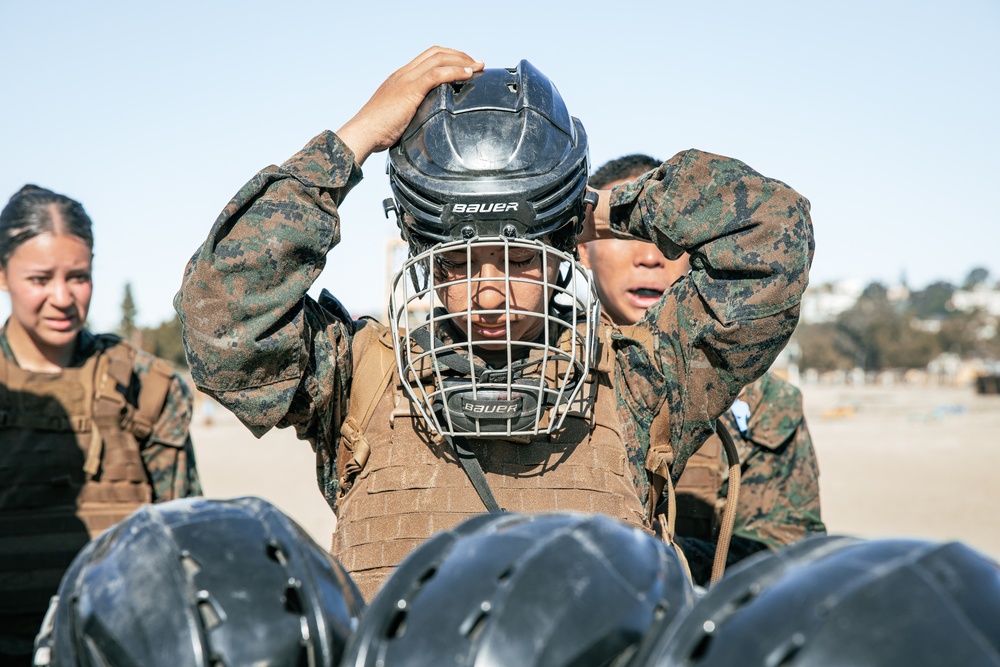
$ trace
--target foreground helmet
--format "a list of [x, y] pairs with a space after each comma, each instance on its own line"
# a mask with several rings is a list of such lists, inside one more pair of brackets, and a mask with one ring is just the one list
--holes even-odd
[[881, 667], [1000, 666], [1000, 568], [986, 557], [960, 543], [943, 544], [913, 540], [862, 540], [840, 537], [815, 537], [796, 544], [780, 552], [756, 557], [737, 565], [696, 604], [692, 612], [646, 647], [629, 667], [709, 667], [735, 665], [787, 667]]
[[[556, 430], [576, 400], [593, 360], [599, 305], [591, 280], [575, 259], [575, 239], [582, 226], [587, 202], [588, 150], [583, 124], [571, 116], [552, 82], [525, 60], [514, 69], [486, 69], [465, 82], [440, 85], [427, 96], [389, 156], [388, 171], [394, 198], [386, 201], [387, 212], [393, 210], [411, 255], [393, 281], [390, 320], [405, 335], [396, 350], [400, 373], [413, 400], [432, 429], [442, 434], [487, 437], [534, 434]], [[473, 316], [504, 322], [538, 320], [533, 340], [518, 340], [507, 327], [505, 337], [491, 341], [490, 350], [504, 349], [506, 353], [490, 355], [465, 333]], [[444, 306], [442, 295], [450, 290], [470, 294], [491, 288], [505, 292], [504, 303], [491, 310], [476, 310], [469, 304]], [[511, 294], [526, 285], [545, 294], [543, 312], [520, 309]], [[476, 252], [493, 251], [500, 280], [475, 270]]]
[[335, 665], [364, 605], [361, 596], [346, 572], [290, 519], [266, 502], [255, 497], [223, 501], [188, 499], [146, 506], [88, 544], [67, 571], [37, 644], [35, 664], [78, 667], [207, 667], [249, 665], [290, 666]]
[[447, 533], [441, 533], [412, 553], [386, 583], [369, 606], [345, 653], [343, 667], [447, 665], [457, 667], [516, 665], [520, 667], [581, 667], [615, 665], [626, 659], [654, 623], [665, 622], [687, 611], [693, 603], [693, 589], [676, 554], [656, 538], [603, 515], [565, 514], [496, 514], [476, 516]]

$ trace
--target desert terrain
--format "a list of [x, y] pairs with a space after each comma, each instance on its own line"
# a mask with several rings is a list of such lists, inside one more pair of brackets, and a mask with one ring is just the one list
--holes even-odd
[[[979, 396], [969, 387], [869, 387], [803, 385], [805, 410], [821, 469], [821, 493], [823, 517], [831, 533], [876, 537], [900, 536], [962, 541], [1000, 560], [1000, 521], [992, 515], [1000, 506], [1000, 396]], [[320, 544], [328, 547], [335, 520], [316, 486], [314, 456], [308, 444], [297, 440], [291, 430], [273, 431], [258, 441], [227, 411], [217, 406], [211, 413], [211, 424], [206, 423], [204, 407], [198, 409], [192, 429], [200, 473], [207, 496], [221, 498], [255, 494], [271, 501], [301, 524]]]

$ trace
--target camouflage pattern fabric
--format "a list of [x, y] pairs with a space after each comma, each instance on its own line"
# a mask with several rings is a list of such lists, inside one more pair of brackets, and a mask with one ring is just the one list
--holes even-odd
[[[721, 419], [733, 438], [740, 458], [742, 474], [734, 535], [762, 542], [773, 550], [809, 536], [827, 532], [820, 516], [819, 470], [809, 431], [803, 413], [801, 393], [796, 387], [769, 372], [744, 390], [740, 398], [748, 403], [751, 411], [746, 433], [742, 436], [731, 411], [727, 411]], [[720, 473], [725, 479], [727, 463], [724, 452], [720, 464]], [[727, 488], [724, 483], [719, 499], [724, 499]]]
[[[611, 329], [609, 339], [615, 361], [614, 387], [621, 424], [635, 481], [644, 502], [648, 499], [650, 468], [679, 476], [690, 453], [712, 432], [711, 422], [730, 405], [743, 386], [763, 374], [794, 330], [814, 249], [808, 202], [783, 183], [762, 176], [739, 161], [690, 149], [634, 182], [612, 191], [611, 223], [614, 234], [654, 241], [670, 258], [685, 250], [691, 252], [692, 274], [674, 285], [635, 328]], [[323, 132], [282, 165], [264, 168], [239, 191], [216, 220], [207, 239], [189, 263], [174, 304], [182, 323], [186, 349], [195, 383], [236, 414], [258, 437], [273, 427], [292, 427], [316, 448], [318, 485], [335, 510], [337, 486], [335, 451], [350, 394], [353, 338], [358, 326], [338, 308], [325, 307], [306, 295], [342, 235], [338, 207], [362, 175], [348, 148], [331, 132]], [[654, 461], [647, 460], [653, 418], [664, 410], [669, 417], [667, 454]]]
[[[140, 442], [140, 453], [150, 480], [154, 501], [159, 502], [186, 497], [202, 495], [189, 428], [193, 412], [193, 399], [191, 389], [176, 373], [171, 382], [161, 414], [148, 438]], [[104, 349], [113, 338], [105, 335], [97, 336], [87, 330], [82, 330], [78, 338], [77, 348], [70, 364], [73, 368], [82, 366], [90, 357]], [[141, 383], [149, 372], [154, 356], [137, 349], [134, 372]], [[15, 360], [8, 344], [4, 327], [0, 332], [0, 350], [7, 359]]]

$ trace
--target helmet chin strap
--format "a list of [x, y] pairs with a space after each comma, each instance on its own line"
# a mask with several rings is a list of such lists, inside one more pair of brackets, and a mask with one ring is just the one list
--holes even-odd
[[468, 449], [466, 439], [459, 436], [450, 436], [444, 435], [445, 439], [453, 449], [460, 464], [470, 480], [489, 513], [500, 513], [507, 511], [500, 507], [492, 492], [480, 463], [474, 452]]
[[[452, 448], [459, 462], [489, 513], [501, 513], [507, 511], [500, 507], [489, 485], [479, 461], [474, 452], [468, 448], [466, 437], [443, 435], [444, 438]], [[470, 361], [452, 349], [446, 349], [435, 355], [435, 359], [449, 368], [467, 377], [487, 378], [492, 370]], [[421, 328], [411, 331], [411, 338], [422, 348], [427, 351], [436, 350], [446, 347], [444, 342], [436, 337], [432, 338], [427, 329]], [[512, 376], [530, 364], [537, 363], [527, 359], [515, 361], [510, 370]], [[508, 371], [503, 371], [505, 376]]]
[[[480, 463], [474, 452], [468, 448], [464, 437], [443, 435], [444, 439], [448, 442], [489, 513], [500, 513], [505, 511], [500, 507], [491, 490]], [[450, 368], [466, 376], [480, 377], [489, 372], [485, 367], [473, 363], [453, 350], [446, 350], [435, 356], [436, 360]], [[436, 337], [432, 338], [426, 329], [421, 328], [411, 332], [411, 336], [416, 343], [425, 350], [438, 350], [445, 346], [444, 342]]]
[[[427, 328], [420, 327], [411, 331], [410, 336], [424, 351], [433, 351], [435, 360], [466, 377], [474, 377], [484, 381], [499, 381], [489, 376], [502, 371], [504, 378], [509, 374], [507, 369], [500, 371], [472, 362], [453, 349], [448, 349], [447, 345], [436, 336], [432, 338]], [[508, 371], [512, 378], [518, 378], [525, 368], [538, 362], [528, 358], [515, 360]]]

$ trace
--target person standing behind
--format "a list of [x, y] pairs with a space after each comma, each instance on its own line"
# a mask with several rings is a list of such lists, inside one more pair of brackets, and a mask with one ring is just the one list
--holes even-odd
[[0, 331], [0, 471], [3, 480], [0, 506], [0, 664], [29, 664], [33, 638], [63, 573], [80, 547], [143, 504], [202, 494], [188, 429], [192, 410], [192, 393], [168, 363], [129, 345], [115, 335], [91, 333], [85, 326], [92, 293], [93, 238], [90, 219], [78, 201], [36, 186], [26, 184], [0, 212], [0, 288], [11, 296], [11, 315]]
[[[804, 415], [800, 390], [769, 371], [745, 388], [731, 409], [721, 416], [722, 423], [733, 437], [740, 458], [742, 474], [733, 539], [727, 561], [730, 565], [757, 551], [779, 548], [810, 535], [826, 533], [821, 519], [817, 461]], [[654, 244], [628, 239], [595, 240], [578, 246], [582, 264], [591, 270], [602, 307], [616, 325], [633, 325], [692, 269], [687, 254], [669, 261]], [[700, 584], [708, 581], [715, 541], [725, 501], [727, 465], [720, 437], [713, 434], [689, 460], [677, 486], [677, 539], [687, 555], [698, 553], [691, 561], [693, 578]], [[648, 155], [634, 154], [611, 160], [593, 173], [588, 184], [598, 190], [607, 190], [631, 181], [662, 164]]]

